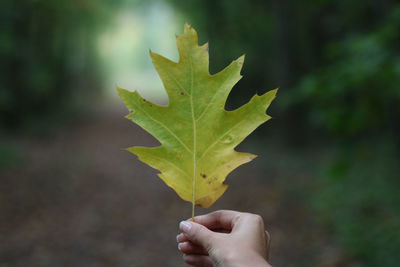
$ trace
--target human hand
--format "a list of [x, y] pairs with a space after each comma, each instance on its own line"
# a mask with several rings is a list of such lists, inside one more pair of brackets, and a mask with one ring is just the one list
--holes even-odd
[[258, 215], [226, 210], [221, 210], [200, 216], [196, 216], [193, 221], [184, 221], [179, 224], [182, 233], [177, 236], [178, 246], [179, 250], [184, 254], [183, 259], [187, 264], [198, 267], [210, 267], [214, 266], [223, 267], [242, 267], [246, 266], [259, 267], [271, 267], [267, 262], [267, 258], [270, 238], [268, 233], [264, 229], [264, 223], [262, 218]]

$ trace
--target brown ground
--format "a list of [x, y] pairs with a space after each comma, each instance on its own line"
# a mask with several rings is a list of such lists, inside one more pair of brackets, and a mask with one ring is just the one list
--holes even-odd
[[[102, 108], [63, 130], [54, 138], [43, 140], [28, 138], [19, 141], [25, 152], [24, 163], [1, 174], [0, 197], [0, 266], [24, 267], [29, 266], [138, 266], [184, 266], [175, 240], [178, 222], [190, 216], [190, 203], [183, 202], [155, 175], [156, 171], [142, 163], [121, 148], [136, 145], [157, 145], [152, 137], [122, 117], [127, 112], [121, 106]], [[277, 266], [343, 266], [338, 261], [341, 253], [327, 241], [325, 231], [315, 221], [301, 192], [301, 186], [311, 182], [307, 175], [301, 175], [301, 169], [307, 168], [307, 162], [299, 164], [285, 156], [280, 145], [265, 140], [255, 146], [247, 142], [240, 150], [261, 154], [258, 159], [240, 168], [229, 176], [230, 189], [210, 210], [197, 209], [199, 214], [218, 209], [232, 209], [262, 214], [272, 237], [271, 260]]]

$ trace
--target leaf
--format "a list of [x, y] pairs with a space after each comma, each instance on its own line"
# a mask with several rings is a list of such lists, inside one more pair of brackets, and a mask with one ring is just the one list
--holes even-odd
[[211, 76], [209, 69], [208, 43], [198, 47], [198, 37], [196, 31], [185, 23], [183, 35], [177, 35], [177, 45], [179, 53], [179, 62], [174, 62], [160, 55], [150, 51], [153, 64], [161, 78], [168, 95], [169, 101], [168, 106], [162, 106], [149, 102], [137, 93], [118, 88], [120, 97], [131, 112], [126, 117], [139, 125], [160, 141], [161, 146], [155, 147], [133, 147], [126, 149], [137, 156], [141, 160], [161, 172], [157, 175], [184, 200], [192, 202], [193, 210], [195, 204], [204, 207], [209, 207], [224, 193], [228, 186], [223, 183], [229, 173], [239, 166], [252, 160], [257, 156], [247, 153], [236, 152], [234, 148], [247, 136], [261, 124], [271, 118], [264, 113], [276, 94], [277, 90], [270, 91], [260, 96], [254, 95], [248, 103], [233, 111], [226, 111], [224, 107], [228, 96], [232, 88], [241, 78], [240, 72], [244, 61], [244, 56], [240, 57], [219, 73]]

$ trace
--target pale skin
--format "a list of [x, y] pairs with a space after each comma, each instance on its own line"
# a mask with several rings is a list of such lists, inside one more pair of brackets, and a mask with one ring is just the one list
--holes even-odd
[[270, 239], [269, 235], [264, 228], [264, 222], [261, 216], [255, 214], [226, 210], [220, 210], [205, 215], [197, 216], [192, 220], [183, 221], [178, 225], [181, 232], [177, 237], [178, 248], [183, 254], [183, 258], [184, 262], [192, 266], [199, 267], [241, 267], [247, 266], [258, 267], [272, 267], [267, 261]]

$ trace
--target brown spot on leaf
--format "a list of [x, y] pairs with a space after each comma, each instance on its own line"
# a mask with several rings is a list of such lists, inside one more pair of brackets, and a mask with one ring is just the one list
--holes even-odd
[[183, 92], [178, 93], [182, 96], [184, 96], [186, 94]]
[[207, 175], [203, 173], [201, 173], [200, 176], [205, 179], [206, 177], [207, 179]]

